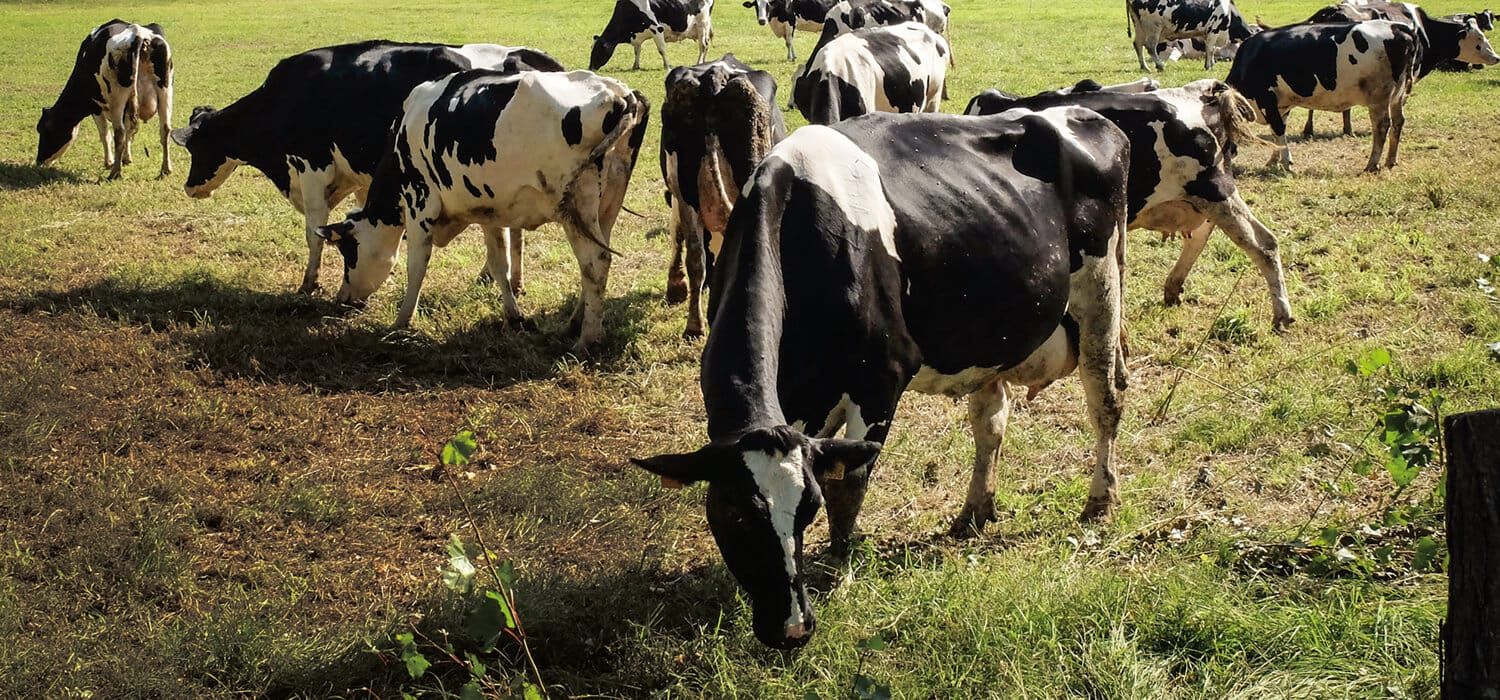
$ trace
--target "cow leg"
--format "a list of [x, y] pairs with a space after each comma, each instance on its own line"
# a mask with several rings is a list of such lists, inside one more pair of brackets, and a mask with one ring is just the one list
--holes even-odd
[[1389, 105], [1371, 105], [1369, 108], [1370, 118], [1372, 125], [1372, 149], [1370, 157], [1364, 172], [1369, 173], [1378, 173], [1380, 169], [1380, 160], [1391, 125], [1391, 119]]
[[466, 223], [450, 224], [435, 232], [436, 225], [433, 218], [424, 218], [414, 221], [409, 220], [406, 227], [407, 284], [403, 300], [392, 327], [397, 330], [407, 329], [416, 313], [422, 284], [425, 279], [432, 251], [434, 238], [440, 238], [445, 241], [450, 240], [467, 227]]
[[1265, 116], [1275, 138], [1275, 142], [1280, 148], [1267, 164], [1270, 168], [1279, 164], [1289, 172], [1292, 168], [1292, 160], [1286, 136], [1286, 125], [1285, 120], [1287, 112], [1280, 109], [1273, 104], [1269, 110], [1262, 104], [1262, 112]]
[[302, 194], [305, 225], [305, 238], [308, 248], [308, 259], [302, 282], [297, 291], [301, 294], [312, 294], [319, 290], [319, 275], [324, 244], [324, 239], [317, 234], [318, 228], [326, 224], [331, 210], [338, 203], [327, 201], [325, 194], [333, 183], [333, 168], [331, 166], [323, 170], [314, 170], [308, 167], [298, 174], [298, 186]]
[[1352, 109], [1347, 109], [1342, 112], [1343, 126], [1343, 134], [1346, 136], [1353, 136], [1351, 115], [1352, 113]]
[[1235, 192], [1227, 201], [1203, 207], [1212, 222], [1220, 227], [1230, 239], [1248, 255], [1266, 281], [1271, 298], [1273, 310], [1273, 328], [1278, 331], [1284, 330], [1294, 322], [1287, 295], [1277, 242], [1273, 233], [1253, 215], [1239, 193]]
[[1183, 236], [1182, 247], [1178, 260], [1170, 272], [1164, 286], [1164, 306], [1177, 306], [1180, 302], [1180, 298], [1186, 279], [1205, 246], [1214, 228], [1213, 221], [1208, 220]]
[[[842, 479], [821, 479], [820, 485], [823, 492], [829, 523], [830, 553], [837, 558], [847, 558], [857, 526], [857, 518], [866, 495], [875, 460], [867, 464], [846, 469]], [[852, 404], [849, 408], [845, 438], [852, 440], [867, 440], [883, 444], [888, 434], [890, 423], [889, 415], [872, 424], [866, 422], [858, 404]], [[888, 402], [892, 409], [886, 413], [893, 413], [895, 400]]]
[[705, 232], [695, 211], [690, 207], [683, 207], [689, 219], [687, 228], [683, 233], [686, 250], [688, 305], [684, 337], [697, 337], [703, 335], [704, 318], [701, 299], [706, 279], [706, 258], [704, 242]]
[[663, 62], [664, 70], [670, 70], [670, 65], [667, 56], [666, 49], [666, 45], [664, 37], [664, 31], [659, 28], [653, 32], [653, 40], [660, 55]]
[[520, 228], [505, 228], [509, 254], [509, 285], [514, 295], [519, 296], [524, 294], [524, 281], [523, 277], [524, 265], [524, 236], [525, 230]]
[[1386, 168], [1393, 168], [1396, 164], [1398, 151], [1404, 125], [1404, 95], [1392, 102], [1390, 110], [1390, 139], [1389, 150], [1386, 162]]
[[975, 442], [975, 455], [972, 474], [964, 505], [957, 518], [950, 527], [949, 534], [956, 537], [982, 534], [987, 523], [996, 521], [994, 498], [996, 488], [995, 469], [1007, 426], [1010, 403], [1005, 380], [997, 380], [968, 395], [969, 419]]
[[689, 209], [680, 203], [680, 199], [674, 196], [672, 208], [673, 220], [673, 252], [668, 273], [666, 300], [668, 304], [677, 304], [686, 301], [689, 295], [688, 286], [684, 272], [683, 250], [686, 242], [686, 233], [685, 229], [688, 224], [684, 219], [684, 215]]
[[157, 118], [159, 123], [160, 143], [162, 154], [162, 164], [158, 179], [164, 178], [172, 172], [169, 143], [172, 117], [172, 89], [168, 88], [157, 88]]
[[[1123, 393], [1116, 385], [1117, 371], [1114, 365], [1120, 359], [1121, 308], [1118, 265], [1115, 250], [1107, 250], [1101, 258], [1085, 256], [1081, 269], [1070, 276], [1069, 312], [1079, 324], [1079, 370], [1096, 438], [1095, 463], [1087, 503], [1081, 515], [1083, 521], [1107, 518], [1118, 501], [1113, 449], [1120, 419]], [[1124, 235], [1123, 224], [1109, 244], [1112, 249]]]
[[632, 70], [639, 70], [640, 68], [641, 42], [633, 42], [634, 62], [633, 60]]
[[580, 294], [570, 320], [570, 330], [578, 334], [577, 340], [570, 350], [576, 354], [583, 355], [602, 335], [603, 300], [611, 259], [611, 253], [603, 247], [608, 244], [607, 229], [600, 226], [600, 173], [593, 169], [585, 169], [574, 182], [564, 199], [561, 211], [561, 220], [580, 269]]
[[[513, 262], [508, 241], [513, 237], [519, 237], [519, 230], [496, 226], [487, 225], [482, 226], [487, 254], [487, 272], [501, 290], [502, 312], [503, 318], [507, 324], [519, 324], [524, 322], [524, 317], [518, 305], [510, 279]], [[410, 251], [407, 257], [410, 261], [411, 255]]]
[[109, 179], [117, 179], [121, 177], [122, 166], [129, 163], [129, 130], [127, 126], [127, 119], [134, 116], [127, 117], [126, 112], [131, 109], [130, 102], [126, 101], [117, 107], [113, 107], [111, 111], [111, 120], [114, 160], [110, 170]]
[[1307, 119], [1302, 134], [1302, 139], [1310, 139], [1314, 133], [1314, 110], [1308, 109]]
[[107, 169], [112, 168], [114, 164], [114, 151], [110, 131], [110, 123], [104, 114], [100, 113], [92, 116], [96, 126], [101, 142], [104, 160], [104, 167]]
[[784, 35], [785, 44], [787, 49], [787, 61], [796, 61], [793, 43], [794, 30], [794, 26], [788, 25]]
[[1138, 59], [1139, 69], [1144, 72], [1148, 70], [1144, 58], [1144, 45], [1142, 42], [1143, 38], [1138, 35], [1134, 47]]

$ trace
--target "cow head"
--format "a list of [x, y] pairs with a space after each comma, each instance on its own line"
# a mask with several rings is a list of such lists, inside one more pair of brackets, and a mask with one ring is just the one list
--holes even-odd
[[364, 210], [356, 209], [350, 212], [344, 221], [319, 227], [316, 235], [337, 246], [344, 261], [344, 280], [335, 297], [336, 302], [360, 306], [391, 275], [403, 230], [401, 226], [382, 224], [374, 220]]
[[769, 17], [769, 0], [746, 0], [742, 5], [747, 8], [755, 8], [757, 21], [762, 26], [767, 24]]
[[218, 113], [212, 106], [198, 106], [193, 109], [188, 125], [173, 130], [170, 135], [172, 141], [190, 152], [190, 166], [184, 189], [188, 196], [199, 199], [207, 197], [228, 178], [243, 161], [231, 157], [228, 150], [235, 137], [233, 133], [225, 133], [213, 119]]
[[69, 121], [58, 117], [54, 108], [43, 108], [36, 128], [39, 136], [36, 164], [50, 166], [61, 156], [76, 137], [80, 122], [75, 122], [70, 125], [65, 122]]
[[589, 70], [594, 71], [598, 70], [608, 63], [614, 52], [618, 42], [607, 39], [600, 35], [595, 35], [590, 56]]
[[842, 479], [844, 470], [860, 468], [875, 458], [881, 446], [874, 442], [810, 438], [785, 425], [748, 430], [733, 441], [715, 442], [693, 453], [657, 456], [633, 462], [662, 477], [664, 486], [678, 486], [701, 481], [707, 482], [706, 512], [709, 526], [727, 566], [750, 599], [755, 637], [768, 646], [786, 649], [804, 646], [817, 626], [805, 587], [802, 563], [803, 535], [824, 501], [817, 479]]
[[1465, 63], [1483, 65], [1493, 65], [1500, 62], [1500, 57], [1491, 46], [1475, 17], [1468, 17], [1462, 21], [1463, 27], [1459, 34], [1459, 54], [1456, 59]]

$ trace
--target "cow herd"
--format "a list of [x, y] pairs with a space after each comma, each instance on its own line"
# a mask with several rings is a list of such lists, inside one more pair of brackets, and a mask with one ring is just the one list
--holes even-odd
[[[1302, 23], [1276, 29], [1246, 23], [1230, 0], [1128, 0], [1137, 58], [1161, 66], [1165, 41], [1198, 41], [1206, 66], [1233, 52], [1228, 81], [1204, 79], [1164, 90], [1151, 78], [1112, 87], [1089, 81], [1027, 97], [990, 89], [972, 98], [962, 116], [937, 114], [955, 58], [948, 40], [949, 6], [934, 0], [751, 0], [743, 3], [793, 51], [794, 32], [818, 32], [818, 41], [793, 79], [791, 103], [811, 124], [788, 134], [773, 77], [728, 55], [708, 62], [714, 0], [618, 0], [590, 55], [590, 71], [571, 71], [535, 48], [370, 41], [315, 49], [280, 60], [257, 89], [224, 108], [195, 107], [186, 126], [171, 130], [173, 65], [162, 27], [110, 21], [85, 38], [64, 91], [38, 122], [38, 164], [55, 162], [90, 115], [98, 127], [111, 177], [118, 177], [139, 122], [160, 115], [163, 177], [171, 172], [168, 138], [191, 155], [185, 193], [206, 198], [243, 164], [262, 172], [304, 217], [308, 259], [299, 292], [317, 291], [324, 242], [335, 244], [345, 264], [336, 300], [359, 306], [390, 276], [405, 238], [408, 285], [394, 325], [412, 322], [430, 255], [474, 223], [482, 230], [487, 255], [481, 276], [498, 286], [502, 318], [521, 324], [523, 230], [557, 222], [580, 266], [580, 290], [571, 321], [578, 353], [600, 340], [613, 230], [651, 118], [647, 98], [619, 80], [596, 74], [620, 44], [654, 42], [666, 63], [665, 42], [690, 39], [699, 46], [699, 63], [668, 71], [660, 113], [660, 166], [675, 231], [667, 299], [688, 302], [685, 336], [707, 335], [700, 368], [709, 444], [696, 451], [635, 460], [669, 486], [706, 482], [708, 523], [726, 563], [751, 600], [755, 635], [771, 647], [801, 647], [816, 628], [802, 564], [803, 531], [826, 504], [833, 552], [847, 552], [876, 458], [905, 390], [967, 398], [976, 447], [971, 483], [952, 533], [975, 533], [995, 519], [996, 463], [1015, 391], [1034, 392], [1078, 370], [1097, 442], [1084, 519], [1107, 518], [1118, 501], [1113, 450], [1128, 378], [1122, 307], [1127, 230], [1144, 228], [1182, 237], [1182, 251], [1163, 288], [1164, 303], [1177, 304], [1189, 271], [1216, 227], [1245, 252], [1265, 280], [1276, 330], [1294, 323], [1276, 239], [1240, 196], [1231, 164], [1255, 121], [1269, 124], [1280, 146], [1272, 162], [1291, 167], [1284, 122], [1291, 106], [1333, 111], [1368, 105], [1376, 132], [1367, 170], [1376, 171], [1385, 140], [1394, 166], [1411, 85], [1443, 62], [1500, 62], [1484, 37], [1489, 12], [1434, 19], [1415, 5], [1347, 0]], [[332, 224], [330, 212], [352, 193], [360, 205]]]

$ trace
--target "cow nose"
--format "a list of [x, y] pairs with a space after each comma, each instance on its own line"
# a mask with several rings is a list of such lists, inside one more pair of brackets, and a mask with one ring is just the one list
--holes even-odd
[[759, 25], [764, 26], [768, 23], [766, 19], [758, 19], [758, 21]]
[[790, 625], [786, 628], [786, 638], [793, 640], [803, 640], [809, 636], [805, 624], [799, 623], [800, 624]]

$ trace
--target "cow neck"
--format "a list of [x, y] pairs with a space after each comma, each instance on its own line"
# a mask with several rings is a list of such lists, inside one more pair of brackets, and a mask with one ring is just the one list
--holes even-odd
[[[701, 382], [707, 414], [709, 438], [715, 442], [732, 440], [752, 429], [786, 424], [777, 393], [780, 348], [785, 314], [785, 297], [778, 250], [768, 238], [730, 234], [726, 236], [725, 251], [715, 277], [711, 331], [702, 356]], [[741, 233], [759, 233], [742, 229]]]
[[104, 112], [98, 103], [87, 95], [84, 88], [79, 88], [74, 85], [74, 81], [70, 78], [69, 82], [50, 109], [50, 113], [55, 120], [69, 129], [82, 122], [86, 118]]
[[[1424, 77], [1441, 64], [1458, 57], [1458, 44], [1462, 26], [1454, 22], [1420, 16], [1421, 32], [1425, 32], [1427, 39], [1427, 45], [1422, 47], [1422, 60], [1418, 77]], [[1435, 48], [1439, 46], [1443, 47], [1441, 53]]]
[[362, 209], [363, 214], [374, 224], [385, 226], [403, 226], [404, 220], [401, 205], [401, 199], [403, 180], [400, 160], [409, 158], [409, 151], [403, 137], [405, 132], [398, 130], [395, 135], [399, 148], [393, 143], [386, 147], [372, 177], [365, 205]]

